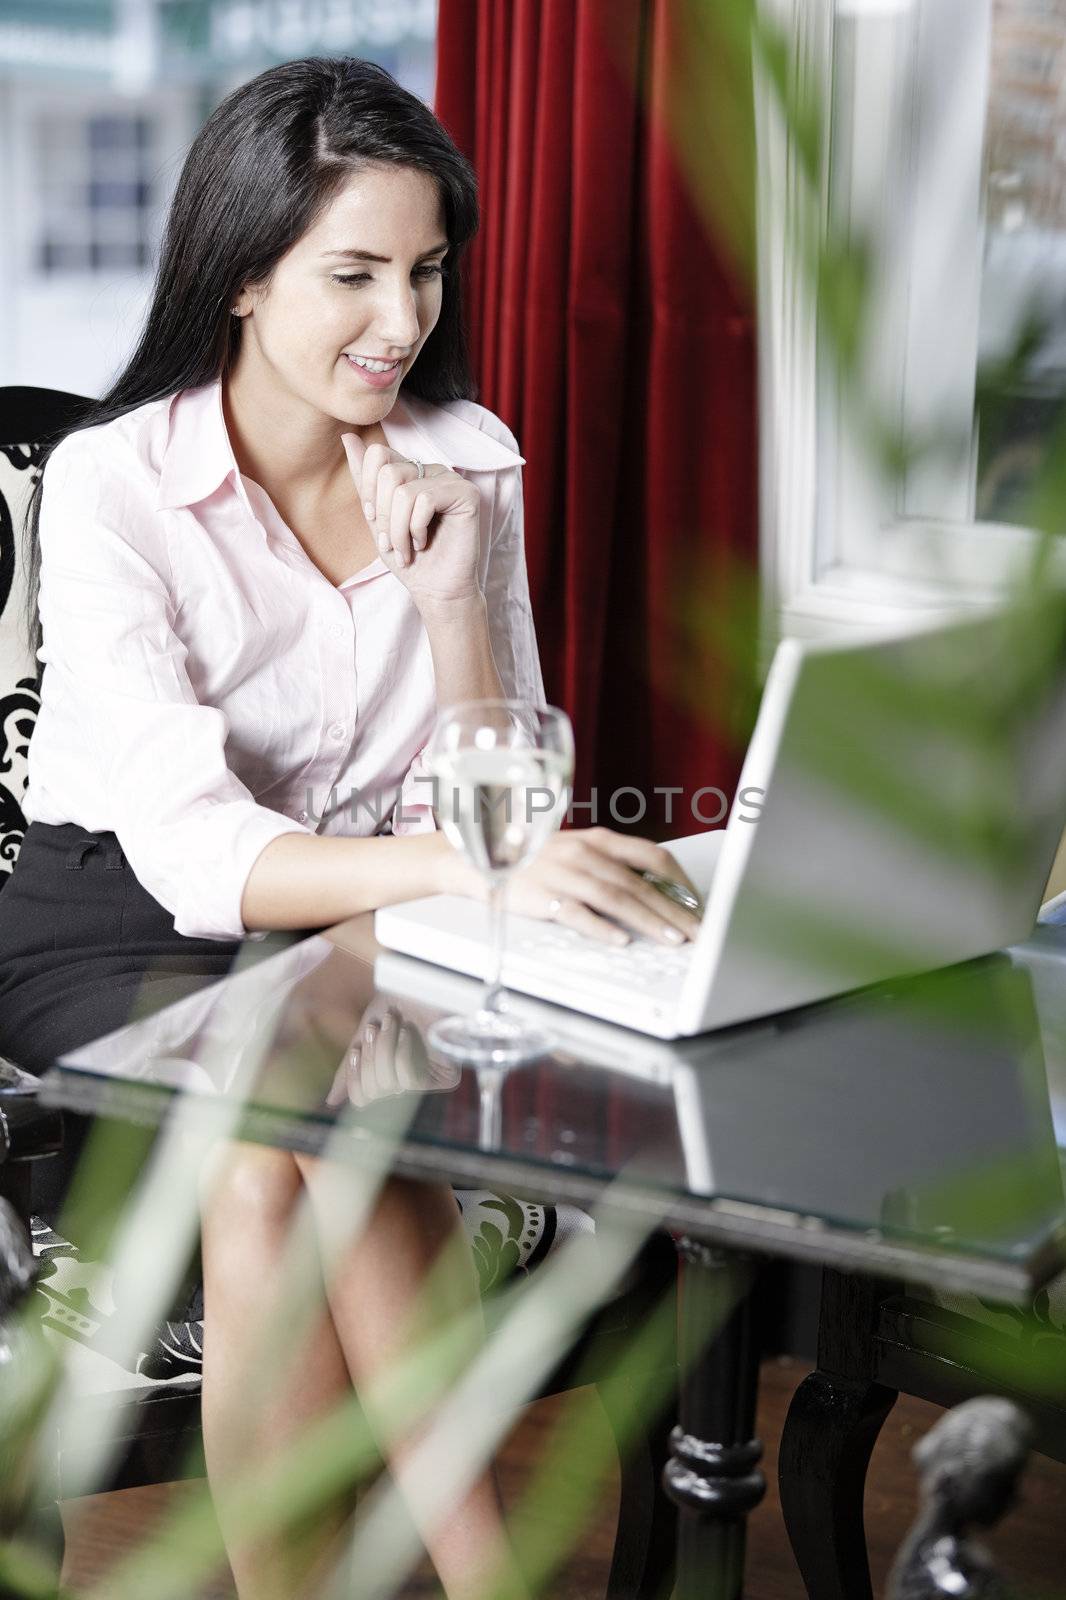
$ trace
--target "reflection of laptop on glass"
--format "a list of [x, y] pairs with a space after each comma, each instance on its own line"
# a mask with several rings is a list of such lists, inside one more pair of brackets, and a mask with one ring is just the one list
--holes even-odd
[[[1004, 1200], [1003, 1229], [1024, 1214], [1035, 1234], [1062, 1211], [1047, 1078], [1031, 976], [1014, 970], [1008, 953], [969, 964], [880, 985], [858, 995], [738, 1029], [667, 1042], [520, 994], [510, 996], [510, 1007], [523, 1020], [553, 1036], [551, 1056], [538, 1064], [536, 1081], [548, 1088], [557, 1078], [574, 1088], [582, 1113], [567, 1118], [566, 1154], [578, 1169], [600, 1158], [605, 1123], [614, 1120], [616, 1156], [626, 1165], [627, 1181], [715, 1197], [715, 1211], [750, 1228], [754, 1207], [785, 1253], [819, 1253], [825, 1236], [803, 1222], [809, 1216], [924, 1230], [939, 1224], [988, 1226], [980, 1215], [984, 1188], [964, 1179], [986, 1169], [991, 1150], [1023, 1163], [1030, 1181]], [[477, 1004], [481, 986], [473, 979], [387, 950], [374, 961], [375, 992], [408, 1017], [434, 1012], [469, 1014]], [[486, 1118], [483, 1148], [516, 1155], [527, 1148], [521, 1094], [506, 1117]], [[615, 1091], [603, 1076], [645, 1086], [620, 1095], [618, 1119], [605, 1115]], [[478, 1082], [479, 1100], [500, 1096], [504, 1075], [492, 1073]], [[855, 1138], [840, 1139], [842, 1078], [850, 1085], [847, 1118]], [[812, 1160], [812, 1144], [833, 1154], [832, 1160]], [[642, 1106], [653, 1121], [640, 1130]], [[673, 1120], [660, 1114], [672, 1102]]]
[[[972, 958], [1029, 935], [1066, 816], [1066, 683], [1059, 676], [1045, 694], [1010, 688], [1020, 659], [1014, 617], [986, 612], [906, 635], [827, 644], [788, 639], [775, 652], [737, 793], [763, 792], [759, 812], [735, 803], [726, 828], [668, 844], [707, 900], [699, 937], [677, 952], [642, 938], [619, 950], [537, 919], [510, 917], [503, 977], [509, 987], [664, 1038], [684, 1036], [787, 1009], [879, 981]], [[434, 896], [378, 910], [374, 930], [381, 945], [463, 972], [483, 976], [488, 966], [487, 910], [482, 903], [452, 896]]]

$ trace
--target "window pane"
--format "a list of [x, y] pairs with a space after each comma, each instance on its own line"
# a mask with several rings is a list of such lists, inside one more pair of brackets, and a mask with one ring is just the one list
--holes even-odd
[[116, 115], [90, 116], [88, 124], [89, 146], [92, 151], [118, 151], [137, 150], [148, 142], [148, 124], [145, 118]]
[[141, 253], [138, 243], [94, 240], [90, 248], [91, 266], [96, 270], [111, 270], [136, 271], [141, 263]]
[[143, 270], [148, 263], [148, 236], [151, 223], [153, 154], [151, 146], [152, 120], [144, 115], [72, 112], [41, 117], [38, 156], [35, 258], [41, 270], [47, 273]]
[[[987, 229], [979, 348], [984, 375], [979, 411], [976, 517], [1007, 522], [1021, 518], [1025, 494], [1045, 456], [1051, 429], [1066, 394], [1066, 0], [994, 0], [992, 68], [985, 169]], [[996, 372], [1018, 350], [1027, 326], [1031, 327], [1031, 347], [1011, 372]]]
[[147, 204], [148, 194], [148, 186], [144, 182], [124, 180], [93, 180], [88, 186], [88, 204], [91, 209], [115, 207], [121, 207], [135, 211], [141, 209]]
[[107, 209], [93, 212], [91, 219], [91, 228], [93, 237], [105, 241], [127, 242], [136, 240], [142, 233], [142, 220], [136, 212], [125, 209]]
[[47, 238], [42, 241], [38, 251], [38, 262], [41, 272], [50, 274], [60, 272], [87, 271], [90, 265], [88, 245], [86, 241], [70, 242]]

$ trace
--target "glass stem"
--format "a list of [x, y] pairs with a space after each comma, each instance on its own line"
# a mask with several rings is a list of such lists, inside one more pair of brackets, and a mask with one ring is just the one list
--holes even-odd
[[483, 1150], [499, 1149], [502, 1142], [502, 1097], [501, 1092], [504, 1075], [503, 1070], [496, 1066], [477, 1067], [476, 1075], [479, 1095], [479, 1148]]
[[505, 992], [501, 980], [504, 949], [506, 879], [500, 874], [494, 874], [489, 883], [490, 931], [491, 935], [491, 959], [488, 982], [482, 1001], [482, 1010], [498, 1012], [503, 1010]]

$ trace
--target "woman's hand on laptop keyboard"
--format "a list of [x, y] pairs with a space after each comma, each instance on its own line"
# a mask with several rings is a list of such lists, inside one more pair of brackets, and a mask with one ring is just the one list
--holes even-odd
[[694, 886], [667, 849], [649, 841], [602, 827], [561, 831], [551, 836], [530, 864], [514, 872], [508, 880], [507, 909], [526, 915], [548, 919], [610, 944], [626, 944], [633, 933], [675, 946], [695, 937], [700, 922], [694, 914], [674, 902], [639, 875], [644, 869], [681, 884], [695, 893]]

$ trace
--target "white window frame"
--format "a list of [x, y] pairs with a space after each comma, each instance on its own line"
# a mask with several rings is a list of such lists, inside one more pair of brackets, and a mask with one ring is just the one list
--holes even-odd
[[992, 0], [761, 0], [765, 13], [790, 34], [795, 81], [812, 87], [823, 107], [825, 160], [816, 205], [821, 224], [862, 230], [872, 243], [875, 274], [860, 381], [883, 415], [910, 430], [945, 421], [966, 444], [951, 463], [915, 468], [902, 483], [885, 487], [870, 467], [819, 342], [813, 296], [788, 242], [797, 238], [805, 217], [800, 166], [771, 84], [756, 72], [761, 456], [761, 562], [767, 634], [817, 636], [923, 620], [995, 601], [1032, 556], [1037, 536], [1024, 528], [973, 521], [976, 433], [973, 423], [982, 270], [984, 132], [988, 100]]

